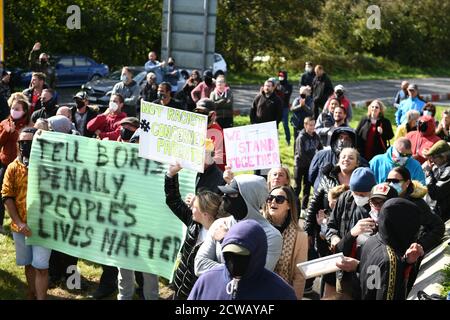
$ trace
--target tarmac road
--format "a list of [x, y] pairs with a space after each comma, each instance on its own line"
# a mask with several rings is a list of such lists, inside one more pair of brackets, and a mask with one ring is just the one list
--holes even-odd
[[[393, 99], [396, 93], [400, 88], [400, 84], [402, 80], [367, 80], [369, 81], [350, 82], [333, 82], [333, 85], [342, 84], [346, 90], [346, 94], [352, 102], [360, 101], [378, 98], [389, 98]], [[260, 86], [256, 85], [236, 85], [231, 87], [234, 97], [234, 106], [235, 110], [240, 110], [241, 114], [247, 114], [254, 98], [259, 91]], [[450, 93], [450, 78], [426, 78], [422, 79], [405, 79], [412, 83], [418, 84], [420, 94], [440, 93], [441, 94]], [[73, 102], [72, 97], [80, 88], [61, 88], [57, 90], [60, 96], [59, 101], [59, 105]], [[298, 95], [298, 79], [290, 80], [294, 85], [294, 89], [291, 101]]]

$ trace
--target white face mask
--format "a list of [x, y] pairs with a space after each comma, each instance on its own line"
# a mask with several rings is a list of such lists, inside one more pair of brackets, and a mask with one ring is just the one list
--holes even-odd
[[366, 197], [359, 196], [355, 194], [353, 194], [354, 200], [357, 206], [363, 207], [364, 206], [369, 203], [369, 198], [368, 196]]
[[308, 73], [312, 72], [312, 68], [310, 67], [305, 67], [305, 72], [309, 72]]
[[112, 101], [110, 101], [109, 106], [109, 110], [112, 112], [116, 112], [118, 110], [118, 106], [117, 103], [116, 103]]
[[376, 222], [378, 222], [378, 216], [379, 212], [376, 210], [372, 209], [369, 213], [370, 217]]
[[127, 80], [127, 76], [124, 74], [122, 74], [120, 78], [120, 79], [122, 82], [126, 82]]
[[426, 116], [432, 116], [432, 112], [428, 110], [424, 110], [426, 111], [423, 111], [423, 115]]
[[18, 119], [22, 118], [23, 114], [24, 116], [24, 111], [17, 111], [13, 109], [11, 109], [10, 112], [11, 116], [14, 120], [18, 120]]

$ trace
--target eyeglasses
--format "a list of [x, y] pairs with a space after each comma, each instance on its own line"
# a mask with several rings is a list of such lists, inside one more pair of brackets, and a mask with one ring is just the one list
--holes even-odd
[[398, 183], [403, 181], [404, 180], [393, 178], [387, 178], [386, 181], [388, 183]]
[[275, 195], [269, 195], [266, 201], [267, 202], [272, 202], [274, 198], [276, 200], [274, 201], [278, 204], [283, 204], [286, 200], [287, 202], [287, 198], [286, 197], [282, 195], [278, 195], [274, 196]]

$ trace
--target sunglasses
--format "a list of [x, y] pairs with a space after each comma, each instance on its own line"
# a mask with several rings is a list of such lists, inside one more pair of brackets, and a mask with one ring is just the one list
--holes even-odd
[[287, 198], [286, 197], [282, 195], [278, 195], [274, 196], [275, 195], [269, 195], [266, 201], [267, 202], [272, 202], [274, 198], [276, 200], [274, 201], [278, 204], [283, 204], [286, 200], [287, 202]]
[[395, 184], [403, 181], [404, 180], [393, 178], [387, 178], [386, 181], [388, 183], [395, 183]]

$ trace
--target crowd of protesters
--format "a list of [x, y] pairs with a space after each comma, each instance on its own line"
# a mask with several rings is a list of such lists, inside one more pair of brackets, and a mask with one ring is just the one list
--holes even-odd
[[[192, 71], [182, 88], [172, 80], [178, 78], [174, 58], [159, 63], [155, 52], [150, 52], [144, 69], [149, 73], [140, 89], [127, 66], [123, 67], [120, 81], [113, 88], [109, 104], [104, 112], [90, 105], [86, 92], [80, 91], [73, 96], [74, 106], [58, 105], [53, 69], [48, 64], [48, 55], [40, 52], [40, 44], [36, 44], [29, 56], [34, 69], [29, 88], [21, 92], [0, 92], [7, 100], [9, 111], [0, 124], [0, 176], [3, 205], [0, 211], [0, 233], [7, 233], [3, 225], [5, 208], [12, 220], [10, 227], [15, 243], [17, 265], [24, 266], [28, 285], [27, 298], [45, 300], [48, 286], [61, 286], [67, 266], [77, 263], [77, 258], [43, 247], [24, 244], [31, 231], [27, 225], [26, 198], [28, 165], [33, 136], [39, 129], [125, 143], [139, 143], [139, 100], [208, 115], [204, 171], [196, 176], [196, 193], [181, 199], [177, 173], [182, 169], [180, 165], [170, 165], [164, 185], [167, 206], [187, 228], [171, 286], [174, 291], [174, 299], [300, 299], [312, 293], [314, 279], [306, 279], [296, 264], [342, 251], [345, 257], [338, 265], [341, 271], [320, 276], [320, 299], [405, 299], [413, 284], [423, 257], [439, 244], [444, 233], [444, 222], [450, 218], [450, 115], [447, 109], [439, 120], [435, 106], [420, 99], [418, 85], [404, 83], [394, 99], [396, 134], [386, 111], [391, 107], [376, 99], [368, 105], [366, 114], [355, 128], [350, 127], [354, 112], [343, 85], [333, 85], [323, 66], [307, 62], [301, 76], [299, 92], [291, 104], [292, 87], [286, 71], [281, 70], [277, 77], [266, 80], [250, 107], [250, 124], [274, 121], [283, 125], [287, 145], [293, 137], [294, 168], [274, 167], [266, 175], [259, 171], [254, 174], [235, 175], [232, 168], [226, 165], [223, 130], [233, 126], [233, 95], [224, 75], [213, 76], [212, 71]], [[104, 265], [100, 283], [92, 298], [101, 299], [116, 293], [119, 300], [132, 299], [136, 291], [141, 298], [154, 300], [159, 298], [157, 275]], [[366, 286], [372, 264], [380, 267], [381, 286], [375, 288]], [[290, 133], [289, 118], [294, 130]]]

